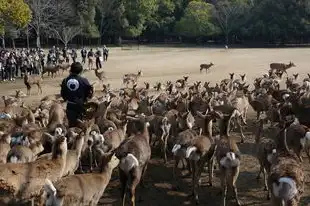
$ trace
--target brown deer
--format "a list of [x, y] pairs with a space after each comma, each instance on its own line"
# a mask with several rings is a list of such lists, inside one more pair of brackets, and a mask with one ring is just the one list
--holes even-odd
[[214, 65], [212, 62], [208, 64], [201, 64], [200, 67], [200, 72], [202, 72], [203, 68], [204, 70], [205, 68], [206, 72]]
[[31, 86], [33, 85], [37, 85], [38, 89], [38, 94], [41, 93], [42, 95], [42, 89], [41, 85], [43, 81], [42, 77], [38, 75], [29, 75], [27, 72], [24, 76], [24, 84], [26, 85], [27, 89], [27, 95], [30, 95]]
[[272, 63], [271, 62], [270, 67], [272, 71], [275, 70], [276, 70], [276, 72], [282, 71], [283, 72], [287, 74], [286, 70], [292, 67], [296, 67], [296, 65], [292, 62], [288, 63], [290, 64], [278, 63]]
[[106, 80], [105, 73], [104, 71], [99, 72], [99, 69], [96, 68], [95, 71], [95, 73], [96, 77], [102, 82], [105, 78]]

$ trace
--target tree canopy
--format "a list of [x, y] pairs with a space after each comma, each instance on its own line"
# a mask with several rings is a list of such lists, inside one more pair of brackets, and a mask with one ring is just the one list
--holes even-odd
[[24, 1], [25, 0], [1, 0], [0, 5], [0, 32], [3, 36], [4, 32], [5, 24], [11, 24], [17, 27], [23, 27], [27, 25], [30, 22], [31, 18], [31, 11], [29, 7]]
[[218, 33], [218, 28], [214, 23], [212, 18], [213, 18], [212, 14], [214, 9], [214, 7], [212, 4], [206, 3], [202, 1], [191, 1], [185, 10], [184, 16], [176, 23], [176, 32], [181, 35], [186, 36], [192, 37], [207, 36], [214, 35], [212, 34]]
[[[13, 32], [14, 28], [20, 28], [29, 25], [30, 31], [37, 39], [37, 46], [40, 46], [40, 38], [45, 36], [58, 39], [66, 44], [77, 36], [87, 39], [97, 38], [99, 44], [103, 41], [110, 43], [119, 43], [122, 38], [141, 39], [151, 41], [182, 40], [189, 41], [206, 40], [211, 39], [225, 44], [246, 42], [283, 43], [292, 42], [301, 43], [309, 41], [310, 25], [310, 0], [208, 0], [1, 0], [0, 5], [0, 31], [3, 36], [5, 29], [9, 35], [17, 36], [19, 32]], [[6, 24], [12, 24], [5, 28]]]

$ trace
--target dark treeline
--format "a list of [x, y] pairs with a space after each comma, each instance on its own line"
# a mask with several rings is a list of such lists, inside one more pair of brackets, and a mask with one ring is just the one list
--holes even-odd
[[140, 43], [174, 42], [203, 44], [209, 42], [224, 44], [264, 45], [273, 44], [279, 45], [290, 44], [305, 44], [309, 42], [310, 26], [310, 0], [25, 0], [32, 12], [31, 22], [26, 28], [18, 29], [11, 25], [6, 25], [4, 36], [8, 45], [25, 46], [27, 36], [31, 46], [59, 44], [67, 45], [71, 44], [82, 45], [111, 44], [120, 45], [126, 40], [134, 40]]

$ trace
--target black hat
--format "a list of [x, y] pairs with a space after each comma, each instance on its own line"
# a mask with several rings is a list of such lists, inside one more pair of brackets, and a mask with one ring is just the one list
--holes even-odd
[[83, 66], [82, 65], [80, 62], [74, 62], [76, 63], [72, 63], [71, 66], [70, 73], [76, 74], [80, 74], [83, 70]]

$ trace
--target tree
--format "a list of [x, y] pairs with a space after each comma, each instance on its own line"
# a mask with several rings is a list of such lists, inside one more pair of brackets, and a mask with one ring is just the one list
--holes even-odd
[[100, 36], [95, 20], [96, 12], [96, 7], [100, 1], [98, 2], [95, 0], [87, 0], [89, 1], [81, 0], [77, 0], [77, 6], [76, 4], [77, 13], [80, 19], [80, 25], [82, 28], [82, 35], [86, 37], [92, 38], [96, 38]]
[[0, 4], [0, 33], [2, 40], [2, 45], [4, 48], [4, 40], [5, 28], [7, 25], [11, 25], [17, 28], [22, 28], [26, 26], [29, 22], [31, 19], [31, 11], [26, 3], [22, 0], [2, 0]]
[[[276, 43], [274, 42], [283, 43], [292, 40], [299, 40], [303, 38], [309, 39], [308, 38], [310, 30], [310, 1], [284, 0], [263, 0], [261, 1], [257, 1], [251, 11], [251, 15], [247, 24], [243, 28], [243, 33], [254, 40], [267, 41], [271, 43]], [[266, 15], [266, 13], [270, 13], [270, 15]]]
[[6, 25], [5, 28], [5, 35], [6, 37], [11, 39], [13, 49], [14, 47], [15, 49], [15, 39], [19, 37], [20, 33], [20, 29], [16, 28], [14, 25], [10, 24], [11, 25]]
[[82, 32], [82, 28], [79, 26], [65, 26], [58, 30], [55, 29], [54, 31], [56, 35], [56, 38], [60, 40], [65, 46], [66, 47], [71, 40]]
[[[44, 31], [47, 32], [53, 31], [58, 28], [64, 26], [65, 20], [70, 19], [70, 15], [74, 12], [70, 1], [68, 0], [57, 0], [55, 3], [55, 0], [26, 0], [30, 7], [32, 11], [33, 16], [32, 20], [29, 25], [32, 27], [36, 34], [36, 41], [37, 47], [40, 47], [41, 45], [40, 41], [40, 37]], [[73, 19], [76, 20], [76, 18]]]
[[212, 13], [214, 8], [212, 4], [207, 3], [200, 1], [191, 1], [185, 10], [185, 13], [183, 17], [176, 24], [175, 29], [178, 34], [182, 36], [189, 37], [194, 37], [209, 36], [218, 33], [218, 28], [213, 24], [212, 17]]
[[145, 34], [150, 38], [156, 38], [169, 35], [173, 32], [173, 28], [175, 20], [174, 11], [175, 13], [176, 6], [173, 0], [158, 0], [158, 5], [157, 9], [151, 17], [147, 22], [147, 28]]
[[132, 37], [136, 37], [142, 34], [142, 33], [146, 28], [146, 22], [149, 20], [156, 10], [158, 5], [157, 4], [157, 0], [125, 0], [124, 2], [124, 6], [126, 10], [124, 15], [128, 22], [128, 26], [126, 26], [124, 35], [127, 36]]
[[98, 0], [97, 8], [98, 14], [98, 27], [100, 35], [100, 40], [103, 35], [106, 34], [114, 36], [116, 44], [120, 44], [119, 40], [120, 36], [123, 31], [128, 25], [128, 21], [124, 18], [125, 9], [123, 1], [119, 0]]
[[217, 20], [218, 24], [222, 31], [225, 37], [225, 42], [227, 46], [229, 42], [229, 36], [232, 31], [240, 25], [239, 17], [243, 14], [246, 7], [246, 3], [244, 1], [240, 0], [221, 0], [223, 1], [218, 1], [215, 5], [216, 10], [215, 11], [215, 16]]

